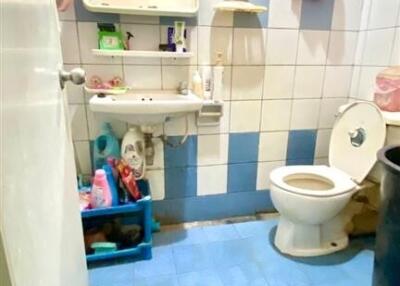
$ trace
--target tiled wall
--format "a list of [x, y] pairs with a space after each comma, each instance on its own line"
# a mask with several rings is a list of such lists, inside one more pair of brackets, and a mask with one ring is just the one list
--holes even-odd
[[386, 67], [396, 65], [400, 65], [400, 0], [387, 0], [383, 1], [377, 0], [365, 0], [361, 23], [354, 72], [352, 81], [351, 96], [352, 100], [373, 100], [374, 87], [376, 75]]
[[[223, 52], [225, 69], [224, 84], [224, 115], [220, 127], [196, 127], [194, 116], [190, 118], [190, 136], [185, 145], [175, 149], [163, 146], [156, 140], [156, 168], [148, 172], [155, 200], [154, 211], [164, 221], [187, 221], [250, 214], [256, 211], [273, 209], [268, 190], [269, 186], [268, 175], [272, 169], [283, 165], [327, 163], [329, 137], [337, 107], [348, 102], [363, 5], [362, 0], [253, 0], [268, 7], [268, 13], [253, 15], [242, 13], [215, 13], [211, 6], [221, 0], [200, 0], [201, 7], [197, 18], [187, 19], [189, 48], [194, 54], [193, 59], [143, 59], [94, 57], [90, 50], [97, 47], [96, 30], [96, 21], [116, 23], [123, 30], [130, 30], [135, 36], [133, 43], [134, 49], [156, 50], [161, 40], [165, 42], [167, 25], [173, 25], [173, 19], [168, 17], [149, 17], [118, 15], [94, 14], [84, 10], [79, 0], [75, 0], [75, 8], [61, 16], [62, 26], [62, 39], [65, 64], [69, 67], [80, 65], [91, 75], [95, 74], [103, 77], [122, 76], [128, 84], [135, 88], [174, 89], [181, 80], [190, 79], [191, 71], [215, 63], [215, 52]], [[91, 173], [89, 141], [95, 139], [100, 121], [88, 108], [88, 97], [80, 88], [69, 86], [68, 93], [72, 118], [73, 133], [78, 160], [82, 173]], [[167, 124], [165, 132], [177, 141], [183, 133], [185, 120], [179, 119]], [[120, 137], [128, 129], [126, 124], [116, 121], [111, 123]]]

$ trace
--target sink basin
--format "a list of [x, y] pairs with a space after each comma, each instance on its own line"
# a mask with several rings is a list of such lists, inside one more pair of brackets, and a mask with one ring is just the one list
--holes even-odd
[[183, 116], [200, 110], [203, 104], [202, 100], [192, 93], [185, 95], [178, 94], [173, 91], [149, 91], [141, 91], [131, 92], [120, 95], [93, 96], [89, 101], [90, 109], [96, 113], [135, 125], [153, 125], [165, 122], [170, 118]]

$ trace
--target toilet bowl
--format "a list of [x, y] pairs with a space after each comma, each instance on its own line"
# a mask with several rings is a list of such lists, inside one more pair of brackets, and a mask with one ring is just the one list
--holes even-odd
[[329, 166], [287, 166], [278, 168], [272, 171], [270, 175], [272, 202], [280, 214], [280, 217], [275, 237], [275, 245], [281, 252], [294, 256], [314, 256], [328, 254], [343, 249], [348, 245], [348, 235], [345, 231], [345, 225], [351, 218], [343, 212], [353, 194], [362, 188], [363, 183], [376, 161], [376, 152], [384, 145], [386, 134], [386, 125], [381, 113], [374, 104], [366, 102], [356, 102], [349, 105], [338, 114], [331, 135], [329, 151]]

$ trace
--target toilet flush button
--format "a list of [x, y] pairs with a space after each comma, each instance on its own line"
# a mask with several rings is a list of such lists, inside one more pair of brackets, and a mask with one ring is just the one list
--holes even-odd
[[359, 147], [363, 144], [366, 139], [366, 130], [360, 127], [354, 130], [348, 132], [350, 139], [351, 144], [355, 147]]

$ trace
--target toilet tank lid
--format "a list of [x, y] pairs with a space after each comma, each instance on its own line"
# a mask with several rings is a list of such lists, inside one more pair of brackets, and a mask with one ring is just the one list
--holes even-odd
[[[393, 112], [385, 111], [381, 111], [383, 117], [387, 125], [400, 126], [400, 112]], [[339, 108], [339, 113], [343, 112], [351, 103], [343, 105], [342, 104]]]
[[386, 124], [382, 114], [377, 106], [369, 102], [355, 102], [348, 105], [339, 113], [334, 125], [331, 136], [329, 150], [329, 162], [330, 166], [334, 167], [346, 173], [357, 183], [361, 183], [365, 178], [373, 167], [377, 160], [377, 153], [379, 149], [383, 147], [386, 136]]

